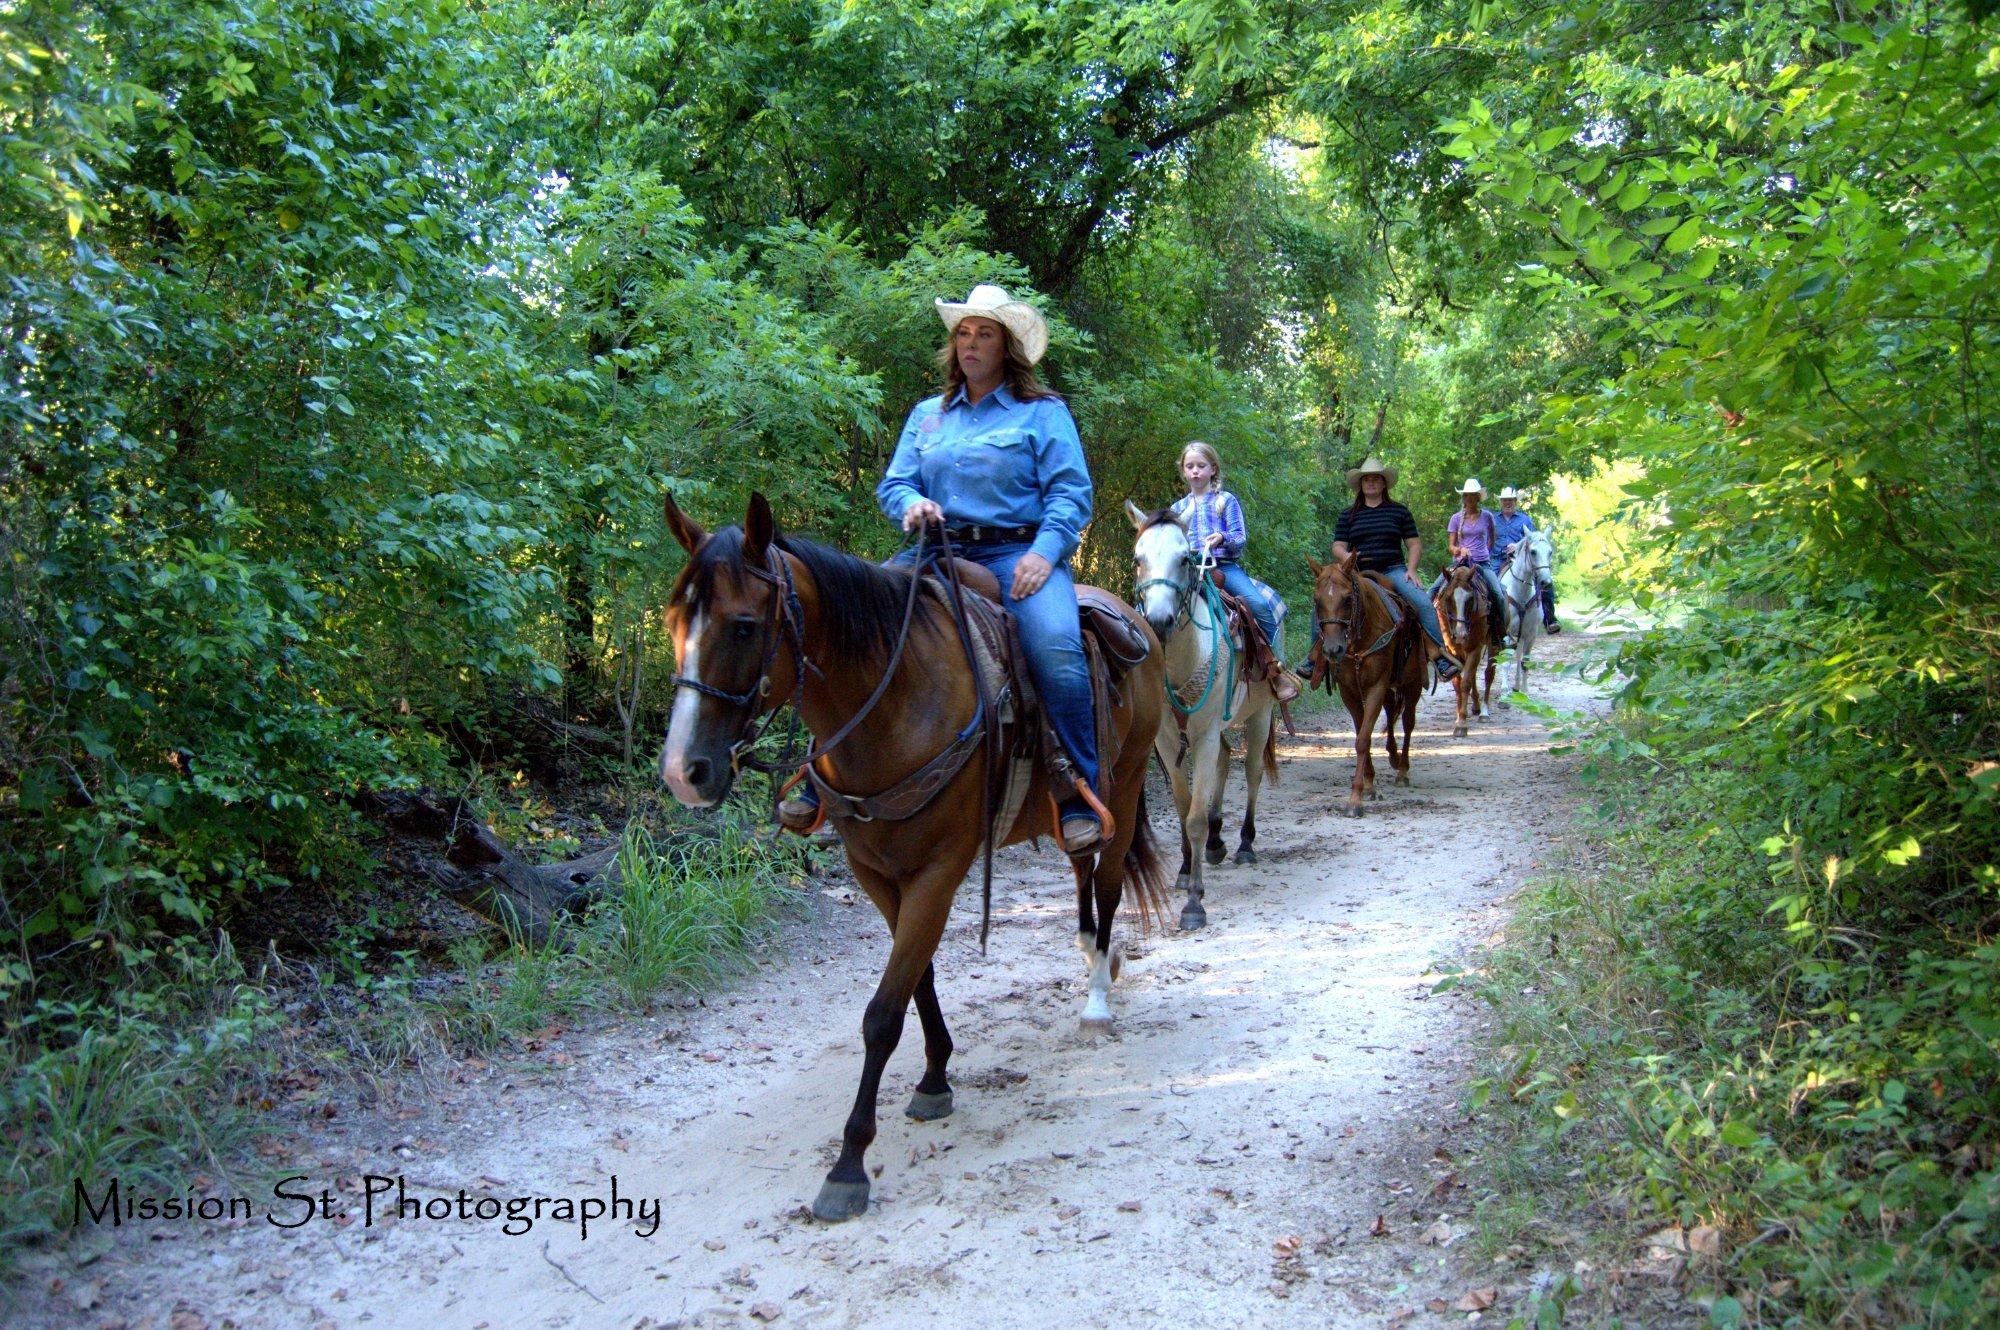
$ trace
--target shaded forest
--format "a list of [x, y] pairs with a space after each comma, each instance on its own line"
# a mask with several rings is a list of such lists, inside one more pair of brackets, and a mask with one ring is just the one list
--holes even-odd
[[[721, 521], [762, 489], [786, 525], [877, 555], [896, 543], [871, 494], [908, 405], [934, 390], [935, 297], [998, 281], [1052, 314], [1049, 378], [1078, 416], [1102, 514], [1173, 498], [1179, 445], [1211, 441], [1251, 518], [1250, 565], [1294, 597], [1330, 535], [1344, 469], [1379, 451], [1433, 540], [1466, 473], [1524, 488], [1542, 518], [1552, 477], [1629, 468], [1600, 592], [1654, 616], [1610, 652], [1619, 712], [1576, 736], [1649, 884], [1624, 937], [1653, 951], [1639, 1004], [1718, 1016], [1526, 1067], [1499, 1088], [1563, 1149], [1586, 1102], [1613, 1185], [1767, 1236], [1742, 1261], [1793, 1281], [1779, 1301], [1811, 1317], [1974, 1319], [1994, 1302], [2000, 1215], [2000, 615], [1987, 522], [1999, 506], [2000, 31], [1990, 1], [1542, 4], [827, 0], [332, 0], [318, 4], [22, 1], [0, 30], [0, 986], [17, 1070], [67, 1056], [90, 996], [144, 983], [168, 955], [313, 899], [367, 892], [364, 795], [447, 787], [570, 726], [625, 766], [656, 749], [671, 671], [654, 613], [681, 555], [659, 522], [661, 494]], [[1078, 556], [1082, 575], [1116, 588], [1127, 578], [1124, 523], [1099, 521]], [[1939, 1291], [1929, 1310], [1885, 1290], [1916, 1270]], [[10, 1116], [17, 1151], [40, 1129], [25, 1097]]]

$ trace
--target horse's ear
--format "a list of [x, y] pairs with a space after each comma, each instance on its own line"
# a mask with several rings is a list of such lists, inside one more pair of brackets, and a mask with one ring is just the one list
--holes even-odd
[[1316, 581], [1324, 570], [1324, 566], [1316, 561], [1308, 554], [1305, 559]]
[[1356, 569], [1358, 558], [1358, 550], [1350, 550], [1348, 554], [1340, 561], [1341, 570], [1351, 576]]
[[1152, 518], [1150, 514], [1136, 505], [1129, 497], [1125, 502], [1124, 506], [1127, 516], [1136, 531], [1143, 531], [1151, 524]]
[[670, 490], [664, 498], [664, 511], [668, 528], [678, 542], [692, 555], [707, 537], [707, 533], [679, 508]]
[[761, 564], [775, 535], [775, 522], [768, 502], [761, 492], [752, 492], [742, 525], [744, 535], [743, 552], [746, 563]]

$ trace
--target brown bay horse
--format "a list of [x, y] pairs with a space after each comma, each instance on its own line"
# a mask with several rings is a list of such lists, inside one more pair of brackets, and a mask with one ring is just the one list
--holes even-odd
[[[1356, 764], [1346, 813], [1361, 818], [1363, 798], [1378, 799], [1372, 756], [1373, 725], [1382, 716], [1394, 784], [1409, 785], [1410, 743], [1418, 702], [1425, 687], [1428, 669], [1421, 628], [1413, 611], [1396, 601], [1396, 592], [1356, 571], [1357, 556], [1351, 553], [1339, 562], [1321, 565], [1307, 558], [1313, 573], [1316, 631], [1312, 682], [1336, 685], [1355, 726]], [[1400, 749], [1396, 736], [1397, 719], [1403, 724]]]
[[[944, 597], [912, 586], [909, 568], [884, 568], [778, 531], [764, 496], [752, 495], [741, 526], [706, 533], [667, 498], [666, 523], [691, 558], [673, 588], [666, 619], [680, 671], [660, 771], [677, 800], [688, 806], [711, 807], [729, 794], [739, 753], [763, 716], [790, 701], [814, 735], [835, 740], [813, 764], [824, 783], [853, 798], [896, 789], [977, 728], [983, 702]], [[853, 876], [887, 921], [892, 939], [887, 965], [862, 1020], [865, 1062], [840, 1151], [812, 1208], [823, 1221], [848, 1219], [867, 1209], [870, 1184], [863, 1156], [875, 1137], [879, 1083], [914, 999], [925, 1040], [925, 1071], [905, 1112], [919, 1121], [944, 1117], [953, 1107], [947, 1064], [953, 1048], [936, 992], [933, 962], [957, 890], [984, 845], [988, 775], [981, 752], [906, 816], [835, 819]], [[1144, 808], [1144, 770], [1163, 708], [1161, 648], [1145, 628], [1150, 651], [1113, 693], [1109, 730], [1120, 740], [1105, 795], [1111, 818], [1099, 853], [1071, 860], [1077, 888], [1078, 941], [1090, 973], [1083, 1028], [1109, 1028], [1108, 990], [1123, 958], [1111, 925], [1129, 885], [1143, 924], [1163, 916], [1165, 867], [1154, 847]], [[997, 845], [1055, 835], [1053, 802], [1039, 761], [1011, 826], [995, 828]], [[997, 730], [1009, 752], [1016, 719]]]
[[[1468, 713], [1476, 714], [1480, 720], [1490, 719], [1489, 702], [1497, 665], [1496, 635], [1490, 631], [1494, 617], [1482, 578], [1472, 566], [1460, 563], [1447, 570], [1443, 584], [1434, 600], [1449, 649], [1463, 668], [1455, 680], [1457, 705], [1453, 737], [1464, 737], [1469, 734]], [[1485, 674], [1481, 683], [1481, 665]]]

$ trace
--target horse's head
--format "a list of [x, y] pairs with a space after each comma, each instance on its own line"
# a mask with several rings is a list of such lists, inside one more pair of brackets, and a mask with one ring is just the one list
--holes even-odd
[[1551, 538], [1547, 533], [1537, 529], [1528, 532], [1523, 540], [1532, 559], [1535, 583], [1539, 586], [1551, 586], [1553, 577], [1553, 547]]
[[1323, 566], [1308, 557], [1307, 562], [1314, 576], [1314, 599], [1317, 643], [1323, 660], [1336, 665], [1346, 654], [1356, 637], [1361, 614], [1360, 583], [1356, 553], [1351, 552], [1342, 559]]
[[721, 801], [731, 789], [738, 752], [755, 738], [755, 721], [784, 702], [796, 681], [796, 654], [780, 653], [785, 639], [797, 642], [789, 564], [776, 545], [775, 523], [764, 495], [752, 494], [742, 525], [707, 534], [680, 510], [670, 494], [665, 500], [666, 524], [691, 557], [674, 586], [665, 617], [679, 669], [659, 774], [683, 805], [705, 807]]
[[1461, 561], [1454, 564], [1446, 570], [1440, 596], [1445, 606], [1452, 636], [1462, 642], [1469, 634], [1469, 621], [1477, 599], [1474, 588], [1475, 570], [1470, 563]]
[[1196, 575], [1189, 536], [1183, 523], [1169, 509], [1149, 513], [1128, 500], [1125, 509], [1137, 533], [1134, 550], [1135, 603], [1164, 644], [1188, 613]]

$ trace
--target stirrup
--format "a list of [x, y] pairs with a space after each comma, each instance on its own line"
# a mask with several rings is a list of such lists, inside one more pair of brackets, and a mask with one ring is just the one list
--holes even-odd
[[[799, 835], [809, 835], [818, 830], [825, 820], [825, 810], [818, 797], [817, 789], [813, 786], [802, 768], [781, 790], [775, 810], [775, 817], [780, 826]], [[803, 786], [798, 794], [791, 794], [792, 789]]]

